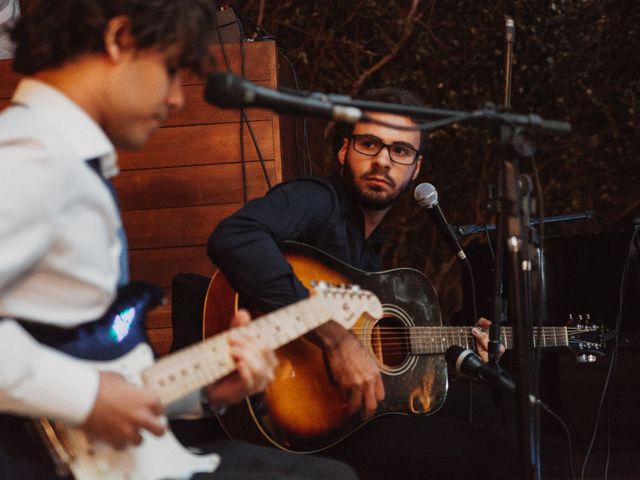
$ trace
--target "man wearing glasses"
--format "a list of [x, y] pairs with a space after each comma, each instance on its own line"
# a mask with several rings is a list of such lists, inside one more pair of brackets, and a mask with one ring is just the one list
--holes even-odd
[[[267, 311], [282, 307], [308, 295], [308, 291], [297, 278], [278, 247], [279, 242], [293, 240], [311, 245], [360, 270], [379, 271], [383, 269], [381, 250], [383, 239], [381, 223], [390, 208], [418, 176], [422, 160], [421, 152], [426, 134], [416, 129], [400, 129], [389, 126], [415, 127], [416, 123], [409, 117], [383, 113], [368, 113], [375, 122], [357, 123], [350, 132], [345, 132], [337, 155], [338, 173], [325, 178], [304, 178], [276, 186], [265, 197], [251, 201], [240, 210], [220, 223], [209, 239], [208, 253], [230, 283], [252, 307]], [[460, 479], [457, 474], [483, 478], [485, 473], [493, 478], [510, 478], [513, 472], [501, 477], [504, 456], [499, 453], [492, 459], [500, 468], [478, 468], [478, 461], [460, 462], [462, 453], [453, 451], [458, 447], [473, 449], [471, 427], [438, 426], [438, 418], [425, 423], [426, 417], [387, 416], [369, 423], [323, 454], [340, 458], [350, 464], [364, 478], [439, 478], [439, 474]], [[380, 372], [373, 358], [356, 336], [336, 323], [329, 322], [314, 330], [308, 338], [323, 350], [327, 366], [349, 404], [351, 413], [360, 412], [364, 419], [372, 416], [385, 394]], [[395, 88], [382, 88], [366, 92], [362, 99], [413, 105], [421, 103], [411, 92]], [[442, 443], [442, 431], [453, 433], [456, 441]], [[486, 334], [474, 333], [481, 348], [486, 349]], [[492, 449], [490, 440], [482, 447]], [[427, 448], [436, 448], [431, 455]], [[428, 439], [435, 441], [427, 447]]]

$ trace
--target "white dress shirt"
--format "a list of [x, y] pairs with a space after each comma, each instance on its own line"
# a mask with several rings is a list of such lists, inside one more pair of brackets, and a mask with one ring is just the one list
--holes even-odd
[[[103, 176], [109, 178], [118, 172], [114, 147], [99, 126], [78, 106], [56, 89], [33, 79], [21, 80], [13, 98], [14, 104], [0, 114], [0, 317], [25, 319], [58, 326], [71, 327], [100, 317], [114, 299], [119, 272], [119, 259], [122, 246], [117, 233], [122, 226], [115, 201], [104, 182], [85, 162], [92, 158], [100, 158]], [[0, 325], [0, 411], [53, 418], [76, 424], [84, 421], [95, 401], [99, 380], [97, 371], [83, 363], [36, 342], [14, 320], [1, 320]]]

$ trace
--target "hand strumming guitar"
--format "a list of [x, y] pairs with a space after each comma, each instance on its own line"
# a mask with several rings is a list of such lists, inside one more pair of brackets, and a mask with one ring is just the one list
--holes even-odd
[[[161, 416], [165, 411], [156, 394], [148, 389], [132, 384], [121, 375], [113, 372], [101, 372], [98, 393], [92, 409], [82, 427], [88, 434], [112, 445], [116, 448], [124, 448], [130, 445], [139, 445], [142, 441], [141, 431], [146, 430], [155, 435], [162, 435], [166, 428]], [[235, 362], [237, 370], [207, 388], [208, 397], [214, 407], [225, 406], [237, 403], [245, 397], [264, 390], [274, 377], [274, 370], [278, 363], [275, 353], [251, 337], [232, 333], [229, 338], [230, 353]], [[251, 319], [246, 311], [240, 311], [232, 318], [231, 327], [246, 325]]]
[[379, 369], [372, 356], [354, 334], [335, 322], [329, 322], [315, 329], [308, 338], [322, 348], [326, 357], [333, 378], [340, 388], [344, 398], [348, 401], [350, 412], [354, 413], [361, 409], [363, 418], [370, 418], [375, 411], [378, 403], [385, 398], [384, 387]]
[[166, 428], [160, 417], [163, 413], [164, 409], [158, 398], [151, 390], [137, 386], [131, 383], [118, 373], [112, 372], [101, 372], [98, 392], [92, 410], [81, 427], [91, 436], [107, 442], [116, 448], [122, 449], [132, 444], [139, 445], [142, 441], [141, 430], [147, 430], [157, 436], [162, 435]]

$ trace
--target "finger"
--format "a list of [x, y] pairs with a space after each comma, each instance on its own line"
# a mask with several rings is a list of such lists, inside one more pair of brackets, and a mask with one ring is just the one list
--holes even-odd
[[245, 342], [240, 342], [231, 346], [230, 350], [232, 357], [236, 362], [245, 361], [255, 378], [266, 377], [270, 382], [274, 377], [274, 370], [278, 363], [277, 357], [273, 351], [265, 347], [261, 346], [259, 342], [255, 342], [250, 339]]
[[230, 324], [232, 328], [244, 326], [249, 324], [251, 319], [249, 312], [245, 309], [239, 309], [234, 315], [231, 320]]
[[137, 446], [141, 444], [143, 440], [143, 438], [140, 432], [136, 431], [130, 436], [129, 440], [129, 444], [130, 443]]
[[350, 413], [354, 413], [361, 409], [362, 403], [362, 391], [358, 388], [351, 388], [348, 392], [346, 397], [348, 401], [348, 408]]
[[382, 401], [385, 397], [385, 391], [381, 376], [379, 374], [378, 376], [375, 383], [375, 392], [376, 398], [378, 402]]
[[155, 398], [155, 400], [150, 406], [152, 413], [156, 415], [157, 416], [159, 416], [164, 414], [164, 407], [161, 402], [158, 398]]
[[476, 327], [473, 327], [471, 331], [477, 342], [481, 344], [485, 349], [488, 348], [488, 338], [489, 340], [488, 334]]
[[477, 326], [481, 328], [485, 328], [485, 329], [490, 327], [492, 323], [491, 321], [483, 317], [482, 317], [480, 318], [479, 318], [476, 324]]
[[113, 447], [114, 449], [119, 450], [125, 450], [128, 445], [127, 441], [125, 440], [119, 440], [121, 439], [115, 440], [107, 440]]
[[254, 393], [254, 388], [255, 382], [251, 370], [243, 360], [237, 364], [237, 368], [238, 374], [248, 394]]
[[368, 418], [372, 416], [375, 411], [377, 407], [377, 401], [375, 392], [375, 388], [372, 384], [369, 388], [365, 389], [364, 394], [364, 405], [363, 418]]
[[160, 436], [165, 433], [166, 427], [165, 425], [157, 416], [147, 415], [140, 424], [140, 427], [150, 432], [156, 436]]

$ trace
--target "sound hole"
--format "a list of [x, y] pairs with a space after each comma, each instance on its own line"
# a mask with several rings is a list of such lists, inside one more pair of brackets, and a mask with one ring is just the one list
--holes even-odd
[[371, 341], [371, 346], [374, 354], [377, 358], [379, 362], [388, 367], [396, 367], [401, 365], [405, 360], [409, 352], [409, 342], [408, 329], [400, 321], [393, 317], [384, 317], [373, 326]]

